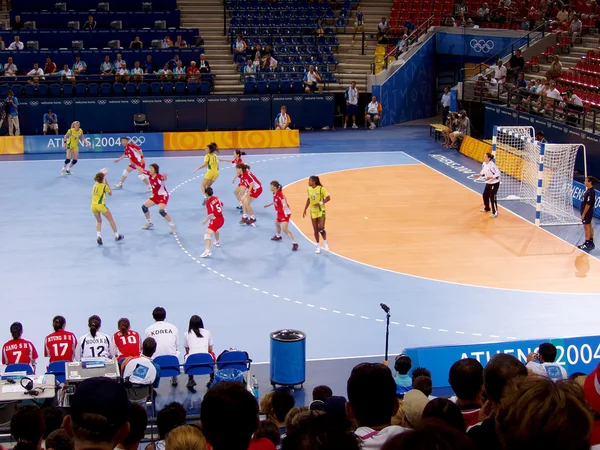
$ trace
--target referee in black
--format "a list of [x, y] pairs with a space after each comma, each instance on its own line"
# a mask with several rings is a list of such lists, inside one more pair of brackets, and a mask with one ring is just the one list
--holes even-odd
[[483, 195], [484, 208], [480, 212], [490, 212], [490, 203], [491, 205], [491, 211], [490, 218], [496, 218], [498, 215], [497, 199], [496, 198], [500, 183], [500, 171], [495, 162], [494, 161], [494, 156], [490, 153], [486, 153], [484, 156], [484, 160], [480, 174], [474, 176], [475, 179], [484, 178], [486, 183]]
[[580, 209], [582, 222], [585, 234], [585, 241], [582, 245], [578, 246], [579, 249], [587, 251], [595, 249], [595, 245], [593, 241], [594, 233], [592, 223], [596, 198], [594, 187], [594, 182], [597, 180], [593, 177], [587, 176], [584, 183], [587, 189], [582, 200]]

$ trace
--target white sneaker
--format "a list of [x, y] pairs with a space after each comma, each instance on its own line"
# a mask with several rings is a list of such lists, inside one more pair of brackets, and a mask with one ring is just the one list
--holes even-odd
[[353, 124], [352, 127], [354, 129], [358, 129], [358, 126], [355, 124]]
[[66, 169], [66, 173], [69, 175], [72, 175], [73, 173], [71, 168], [67, 168], [69, 169]]
[[220, 247], [220, 245], [221, 247], [220, 242], [216, 241], [214, 244], [215, 247]]
[[496, 218], [498, 217], [498, 213], [493, 214], [495, 213], [492, 214], [491, 213], [489, 217], [492, 218]]
[[153, 227], [153, 223], [149, 222], [147, 222], [142, 228], [143, 230], [147, 230]]
[[326, 243], [323, 248], [324, 248], [325, 251], [329, 251], [329, 245]]
[[321, 252], [321, 247], [319, 246], [317, 246], [315, 252], [316, 254], [320, 254]]
[[371, 131], [372, 130], [376, 128], [376, 125], [375, 124], [371, 124], [370, 127]]
[[200, 258], [204, 258], [208, 257], [212, 255], [211, 251], [207, 249], [207, 250], [204, 251], [200, 256]]
[[343, 129], [346, 129], [347, 128], [347, 124], [345, 123], [344, 122]]
[[479, 210], [481, 211], [479, 212], [485, 213], [490, 211], [485, 209], [485, 208], [483, 208]]
[[116, 189], [122, 189], [122, 183], [116, 183], [118, 184], [114, 184], [113, 187]]
[[173, 225], [169, 227], [169, 232], [170, 234], [174, 234], [175, 232], [175, 226]]
[[61, 176], [65, 176], [66, 172], [66, 168], [64, 166], [61, 170]]

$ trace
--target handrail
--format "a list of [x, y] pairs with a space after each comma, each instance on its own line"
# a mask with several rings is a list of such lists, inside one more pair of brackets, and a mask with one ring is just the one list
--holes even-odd
[[228, 7], [227, 0], [222, 0], [223, 2], [223, 36], [227, 36], [227, 11]]
[[[435, 17], [435, 14], [433, 14], [413, 30], [409, 35], [407, 39], [408, 42], [414, 41], [418, 41], [419, 35], [420, 30], [424, 28], [425, 32], [426, 33]], [[385, 55], [384, 60], [384, 69], [387, 70], [389, 62], [389, 57], [395, 53], [395, 48], [393, 48]]]

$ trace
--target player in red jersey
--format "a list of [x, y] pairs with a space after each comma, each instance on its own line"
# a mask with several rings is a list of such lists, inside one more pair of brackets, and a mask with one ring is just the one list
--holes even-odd
[[291, 210], [283, 193], [281, 184], [277, 181], [272, 181], [270, 184], [270, 189], [273, 194], [273, 201], [263, 207], [267, 208], [274, 205], [277, 214], [275, 223], [276, 225], [276, 234], [270, 239], [273, 241], [282, 241], [281, 230], [290, 238], [293, 244], [292, 250], [294, 251], [298, 250], [298, 245], [294, 238], [293, 234], [289, 231], [288, 226], [291, 216]]
[[204, 236], [205, 240], [205, 251], [200, 256], [202, 259], [213, 255], [210, 249], [211, 245], [212, 237], [214, 234], [215, 240], [215, 247], [220, 247], [219, 236], [219, 229], [224, 225], [224, 217], [222, 211], [223, 204], [218, 197], [214, 196], [213, 189], [210, 187], [206, 189], [207, 200], [206, 204], [207, 212], [207, 218], [203, 221], [203, 225], [209, 222], [208, 227]]
[[73, 361], [77, 344], [77, 339], [74, 333], [65, 330], [66, 320], [63, 316], [55, 316], [52, 321], [54, 332], [45, 337], [44, 350], [44, 356], [49, 358], [49, 362], [52, 363], [56, 361]]
[[[238, 179], [238, 186], [235, 187], [234, 194], [238, 201], [238, 205], [236, 208], [242, 212], [242, 203], [241, 199], [245, 189], [241, 181], [241, 176], [236, 172], [236, 173], [232, 181], [233, 185]], [[242, 156], [247, 154], [238, 149], [237, 148], [234, 152], [233, 158], [231, 162], [236, 168], [238, 164], [244, 164]]]
[[38, 355], [35, 346], [29, 341], [22, 339], [23, 327], [21, 323], [15, 322], [9, 328], [13, 338], [4, 344], [2, 350], [2, 364], [6, 365], [15, 364], [30, 364], [35, 374], [36, 362]]
[[242, 196], [243, 217], [239, 224], [246, 224], [251, 225], [255, 223], [256, 219], [251, 204], [254, 200], [260, 196], [262, 192], [262, 185], [258, 179], [250, 170], [250, 166], [246, 164], [238, 164], [236, 167], [237, 172], [241, 177], [241, 183], [245, 187], [245, 191]]
[[142, 148], [130, 142], [128, 137], [121, 137], [121, 142], [124, 147], [124, 154], [118, 158], [113, 162], [117, 163], [125, 158], [129, 158], [130, 164], [124, 169], [120, 182], [113, 186], [117, 189], [122, 189], [122, 186], [129, 173], [137, 169], [139, 173], [138, 177], [148, 186], [149, 192], [151, 188], [147, 177], [140, 172], [145, 170], [145, 161]]
[[169, 194], [164, 184], [164, 183], [168, 178], [167, 174], [160, 174], [160, 170], [158, 164], [154, 163], [150, 165], [150, 166], [148, 171], [144, 170], [141, 172], [149, 177], [150, 185], [152, 189], [152, 195], [142, 206], [142, 210], [148, 222], [141, 228], [145, 230], [153, 227], [150, 217], [149, 208], [155, 205], [159, 205], [159, 214], [167, 220], [169, 224], [169, 231], [172, 235], [175, 231], [175, 225], [166, 210], [166, 206], [169, 199]]
[[113, 349], [112, 353], [116, 356], [118, 360], [130, 357], [131, 358], [138, 358], [141, 353], [141, 342], [139, 333], [130, 329], [130, 321], [126, 318], [121, 318], [118, 322], [118, 331], [113, 335], [112, 342]]

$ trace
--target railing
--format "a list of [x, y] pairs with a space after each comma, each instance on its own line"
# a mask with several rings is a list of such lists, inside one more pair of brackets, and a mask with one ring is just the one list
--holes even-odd
[[223, 36], [227, 36], [227, 18], [228, 4], [227, 0], [223, 0]]

